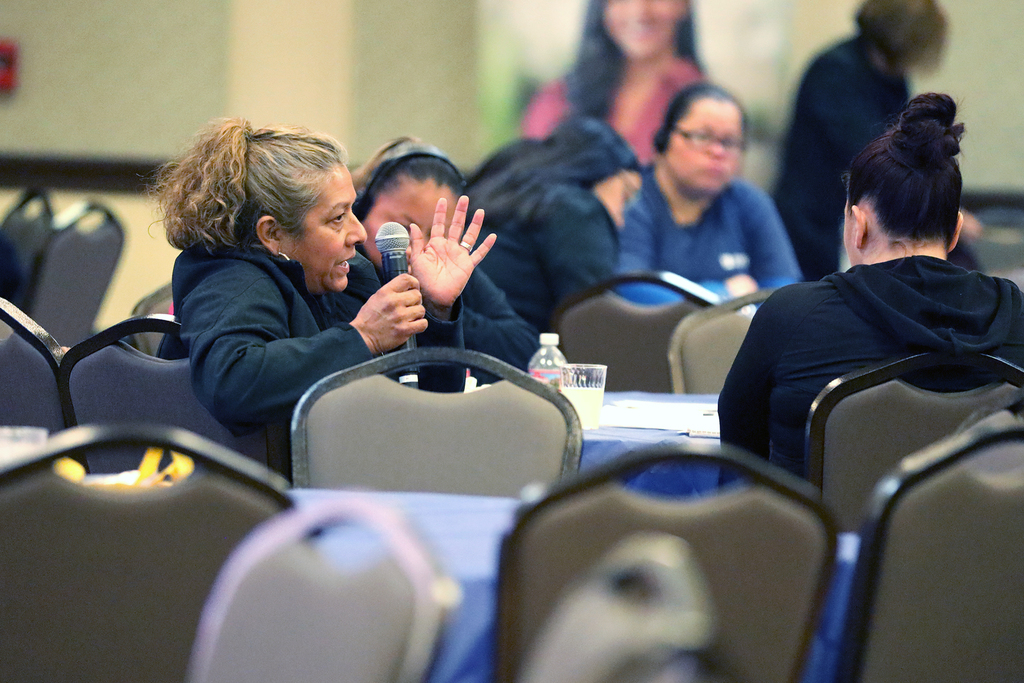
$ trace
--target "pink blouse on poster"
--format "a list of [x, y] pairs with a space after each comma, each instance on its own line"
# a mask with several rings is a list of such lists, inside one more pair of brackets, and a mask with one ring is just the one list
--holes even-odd
[[[688, 60], [678, 59], [670, 71], [665, 73], [658, 87], [651, 96], [643, 112], [628, 130], [615, 129], [632, 146], [642, 164], [648, 164], [654, 156], [653, 137], [661, 124], [664, 113], [673, 96], [682, 88], [704, 78], [697, 66]], [[528, 138], [543, 138], [549, 135], [563, 118], [568, 114], [567, 88], [564, 78], [544, 85], [534, 96], [528, 106], [522, 121], [522, 134]], [[609, 120], [614, 121], [616, 103], [614, 102]]]

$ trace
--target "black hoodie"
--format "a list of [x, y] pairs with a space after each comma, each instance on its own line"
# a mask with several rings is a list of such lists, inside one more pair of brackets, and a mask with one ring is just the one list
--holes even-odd
[[[306, 288], [302, 266], [255, 250], [210, 253], [200, 246], [184, 250], [175, 261], [172, 284], [175, 313], [181, 321], [181, 344], [164, 344], [159, 352], [163, 358], [190, 357], [193, 387], [200, 402], [236, 436], [251, 432], [269, 423], [289, 423], [293, 407], [305, 391], [324, 376], [373, 358], [359, 332], [348, 324], [381, 285], [370, 262], [358, 255], [351, 260], [347, 288], [342, 292], [313, 296]], [[453, 309], [451, 322], [430, 318], [427, 331], [417, 336], [420, 344], [463, 347], [460, 297]]]
[[[719, 402], [722, 440], [746, 448], [800, 475], [804, 475], [804, 429], [811, 402], [832, 379], [875, 362], [926, 351], [987, 352], [1024, 366], [1024, 294], [1010, 281], [964, 270], [939, 259], [917, 256], [877, 264], [856, 266], [813, 283], [802, 283], [782, 288], [761, 305], [728, 377]], [[964, 390], [978, 383], [963, 376], [946, 374], [934, 376], [924, 385], [933, 390]]]

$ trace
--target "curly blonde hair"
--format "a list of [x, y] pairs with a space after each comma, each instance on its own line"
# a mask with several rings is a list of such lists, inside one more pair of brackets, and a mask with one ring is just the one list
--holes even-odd
[[180, 250], [201, 244], [210, 250], [237, 248], [263, 248], [254, 230], [257, 218], [267, 215], [274, 217], [288, 233], [300, 235], [306, 214], [317, 202], [329, 176], [348, 162], [346, 150], [332, 137], [300, 127], [277, 125], [256, 129], [244, 118], [215, 120], [197, 135], [190, 149], [177, 159], [167, 163], [159, 171], [154, 193], [162, 211], [165, 231], [169, 243]]

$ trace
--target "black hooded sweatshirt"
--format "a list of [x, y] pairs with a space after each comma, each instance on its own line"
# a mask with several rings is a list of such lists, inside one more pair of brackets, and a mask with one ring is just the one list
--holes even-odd
[[[816, 282], [791, 285], [776, 292], [760, 307], [728, 376], [719, 400], [722, 441], [743, 447], [800, 476], [805, 476], [805, 426], [811, 402], [831, 380], [875, 362], [928, 351], [986, 352], [1024, 367], [1024, 294], [1010, 281], [968, 271], [932, 257], [917, 256], [870, 265], [859, 265]], [[965, 390], [985, 382], [985, 378], [942, 372], [917, 383], [937, 392]]]

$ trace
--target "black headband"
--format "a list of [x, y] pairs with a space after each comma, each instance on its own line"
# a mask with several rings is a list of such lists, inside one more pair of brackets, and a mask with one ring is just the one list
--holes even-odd
[[[404, 141], [397, 144], [384, 155], [376, 167], [371, 173], [353, 205], [353, 211], [357, 219], [364, 220], [375, 200], [375, 195], [378, 190], [378, 186], [388, 178], [396, 166], [411, 158], [421, 157], [437, 159], [450, 166], [464, 187], [465, 179], [461, 171], [442, 150], [432, 145], [411, 141]], [[455, 188], [457, 195], [461, 193], [463, 187]]]

